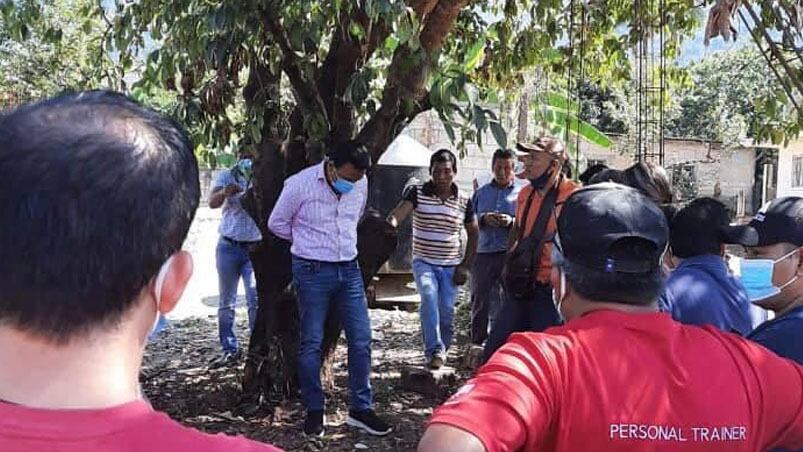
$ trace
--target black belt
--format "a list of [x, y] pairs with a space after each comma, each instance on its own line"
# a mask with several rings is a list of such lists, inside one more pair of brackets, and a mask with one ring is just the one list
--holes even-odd
[[259, 243], [259, 241], [238, 241], [225, 236], [221, 236], [223, 240], [224, 240], [232, 244], [239, 246], [247, 246]]

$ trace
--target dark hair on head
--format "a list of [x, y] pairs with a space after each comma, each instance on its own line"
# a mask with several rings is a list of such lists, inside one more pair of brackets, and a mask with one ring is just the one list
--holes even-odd
[[606, 182], [612, 182], [624, 185], [630, 185], [627, 183], [627, 179], [623, 171], [610, 168], [606, 168], [608, 169], [603, 169], [594, 175], [590, 177], [587, 185], [593, 185]]
[[430, 159], [430, 165], [429, 170], [431, 174], [436, 163], [444, 163], [451, 162], [453, 172], [457, 174], [457, 159], [454, 153], [447, 149], [440, 149], [433, 153]]
[[350, 162], [357, 170], [367, 171], [371, 165], [371, 156], [363, 145], [353, 140], [339, 142], [335, 144], [330, 151], [329, 156], [335, 166], [339, 168]]
[[[589, 301], [619, 303], [637, 305], [647, 305], [657, 300], [664, 288], [664, 276], [661, 266], [645, 273], [608, 272], [580, 265], [572, 262], [561, 255], [557, 248], [553, 247], [552, 259], [553, 265], [557, 265], [564, 273], [566, 279], [574, 291]], [[620, 258], [646, 260], [652, 259], [655, 254], [655, 245], [647, 240], [633, 237], [622, 239], [613, 243], [609, 249], [609, 255], [615, 259]]]
[[502, 159], [516, 159], [514, 152], [510, 149], [502, 149], [500, 148], [495, 151], [492, 157], [492, 167], [496, 162], [497, 160]]
[[683, 258], [705, 255], [720, 255], [723, 242], [720, 228], [729, 224], [729, 216], [727, 208], [724, 204], [712, 198], [704, 197], [692, 201], [676, 213], [670, 223], [670, 245], [675, 256]]
[[673, 202], [673, 196], [668, 175], [662, 167], [649, 162], [638, 162], [628, 168], [623, 172], [626, 179], [626, 184], [639, 190], [657, 204], [669, 204]]
[[578, 178], [583, 185], [589, 185], [592, 178], [596, 175], [600, 173], [604, 170], [608, 169], [608, 166], [604, 164], [596, 164], [588, 167], [584, 172], [580, 174]]
[[123, 316], [169, 256], [181, 249], [200, 199], [198, 167], [188, 135], [180, 125], [120, 94], [104, 90], [70, 94], [18, 108], [0, 120], [0, 221], [0, 322], [60, 343], [99, 327], [114, 325]]

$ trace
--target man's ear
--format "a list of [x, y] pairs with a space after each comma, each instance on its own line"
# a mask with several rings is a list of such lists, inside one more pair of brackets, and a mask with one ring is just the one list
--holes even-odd
[[[193, 263], [192, 256], [188, 252], [181, 250], [172, 255], [172, 260], [167, 268], [160, 288], [155, 287], [156, 281], [153, 282], [154, 297], [159, 301], [159, 313], [165, 314], [173, 310], [180, 299], [186, 287], [193, 272]], [[160, 290], [160, 294], [155, 293], [156, 290]]]

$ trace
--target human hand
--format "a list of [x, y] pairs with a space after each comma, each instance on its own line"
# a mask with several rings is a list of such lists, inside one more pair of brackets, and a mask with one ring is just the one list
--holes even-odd
[[483, 215], [483, 221], [486, 226], [491, 227], [500, 227], [499, 220], [499, 219], [496, 213], [487, 213]]
[[235, 195], [241, 192], [242, 192], [242, 188], [237, 184], [230, 184], [225, 187], [224, 192], [225, 196], [228, 197]]
[[384, 233], [389, 236], [393, 236], [394, 237], [398, 235], [398, 226], [394, 218], [389, 218], [385, 220], [384, 229]]
[[511, 225], [515, 219], [511, 216], [503, 213], [498, 213], [497, 216], [497, 220], [499, 224], [499, 227], [507, 227]]
[[456, 266], [453, 277], [453, 281], [455, 285], [460, 286], [464, 285], [468, 279], [469, 271], [463, 264]]

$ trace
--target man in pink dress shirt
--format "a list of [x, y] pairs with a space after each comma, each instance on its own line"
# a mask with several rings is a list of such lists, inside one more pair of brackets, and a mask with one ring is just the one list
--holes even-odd
[[300, 322], [298, 361], [299, 384], [307, 413], [304, 429], [306, 435], [322, 436], [324, 432], [324, 394], [320, 382], [321, 350], [325, 320], [330, 309], [336, 310], [346, 334], [348, 349], [349, 384], [351, 399], [347, 424], [379, 436], [389, 434], [392, 428], [373, 412], [371, 381], [371, 329], [361, 272], [357, 259], [357, 225], [364, 212], [367, 199], [367, 183], [365, 172], [370, 166], [370, 157], [364, 147], [354, 142], [344, 142], [335, 146], [323, 162], [302, 171], [286, 180], [280, 196], [269, 218], [268, 226], [275, 235], [291, 242], [293, 280], [297, 290]]

